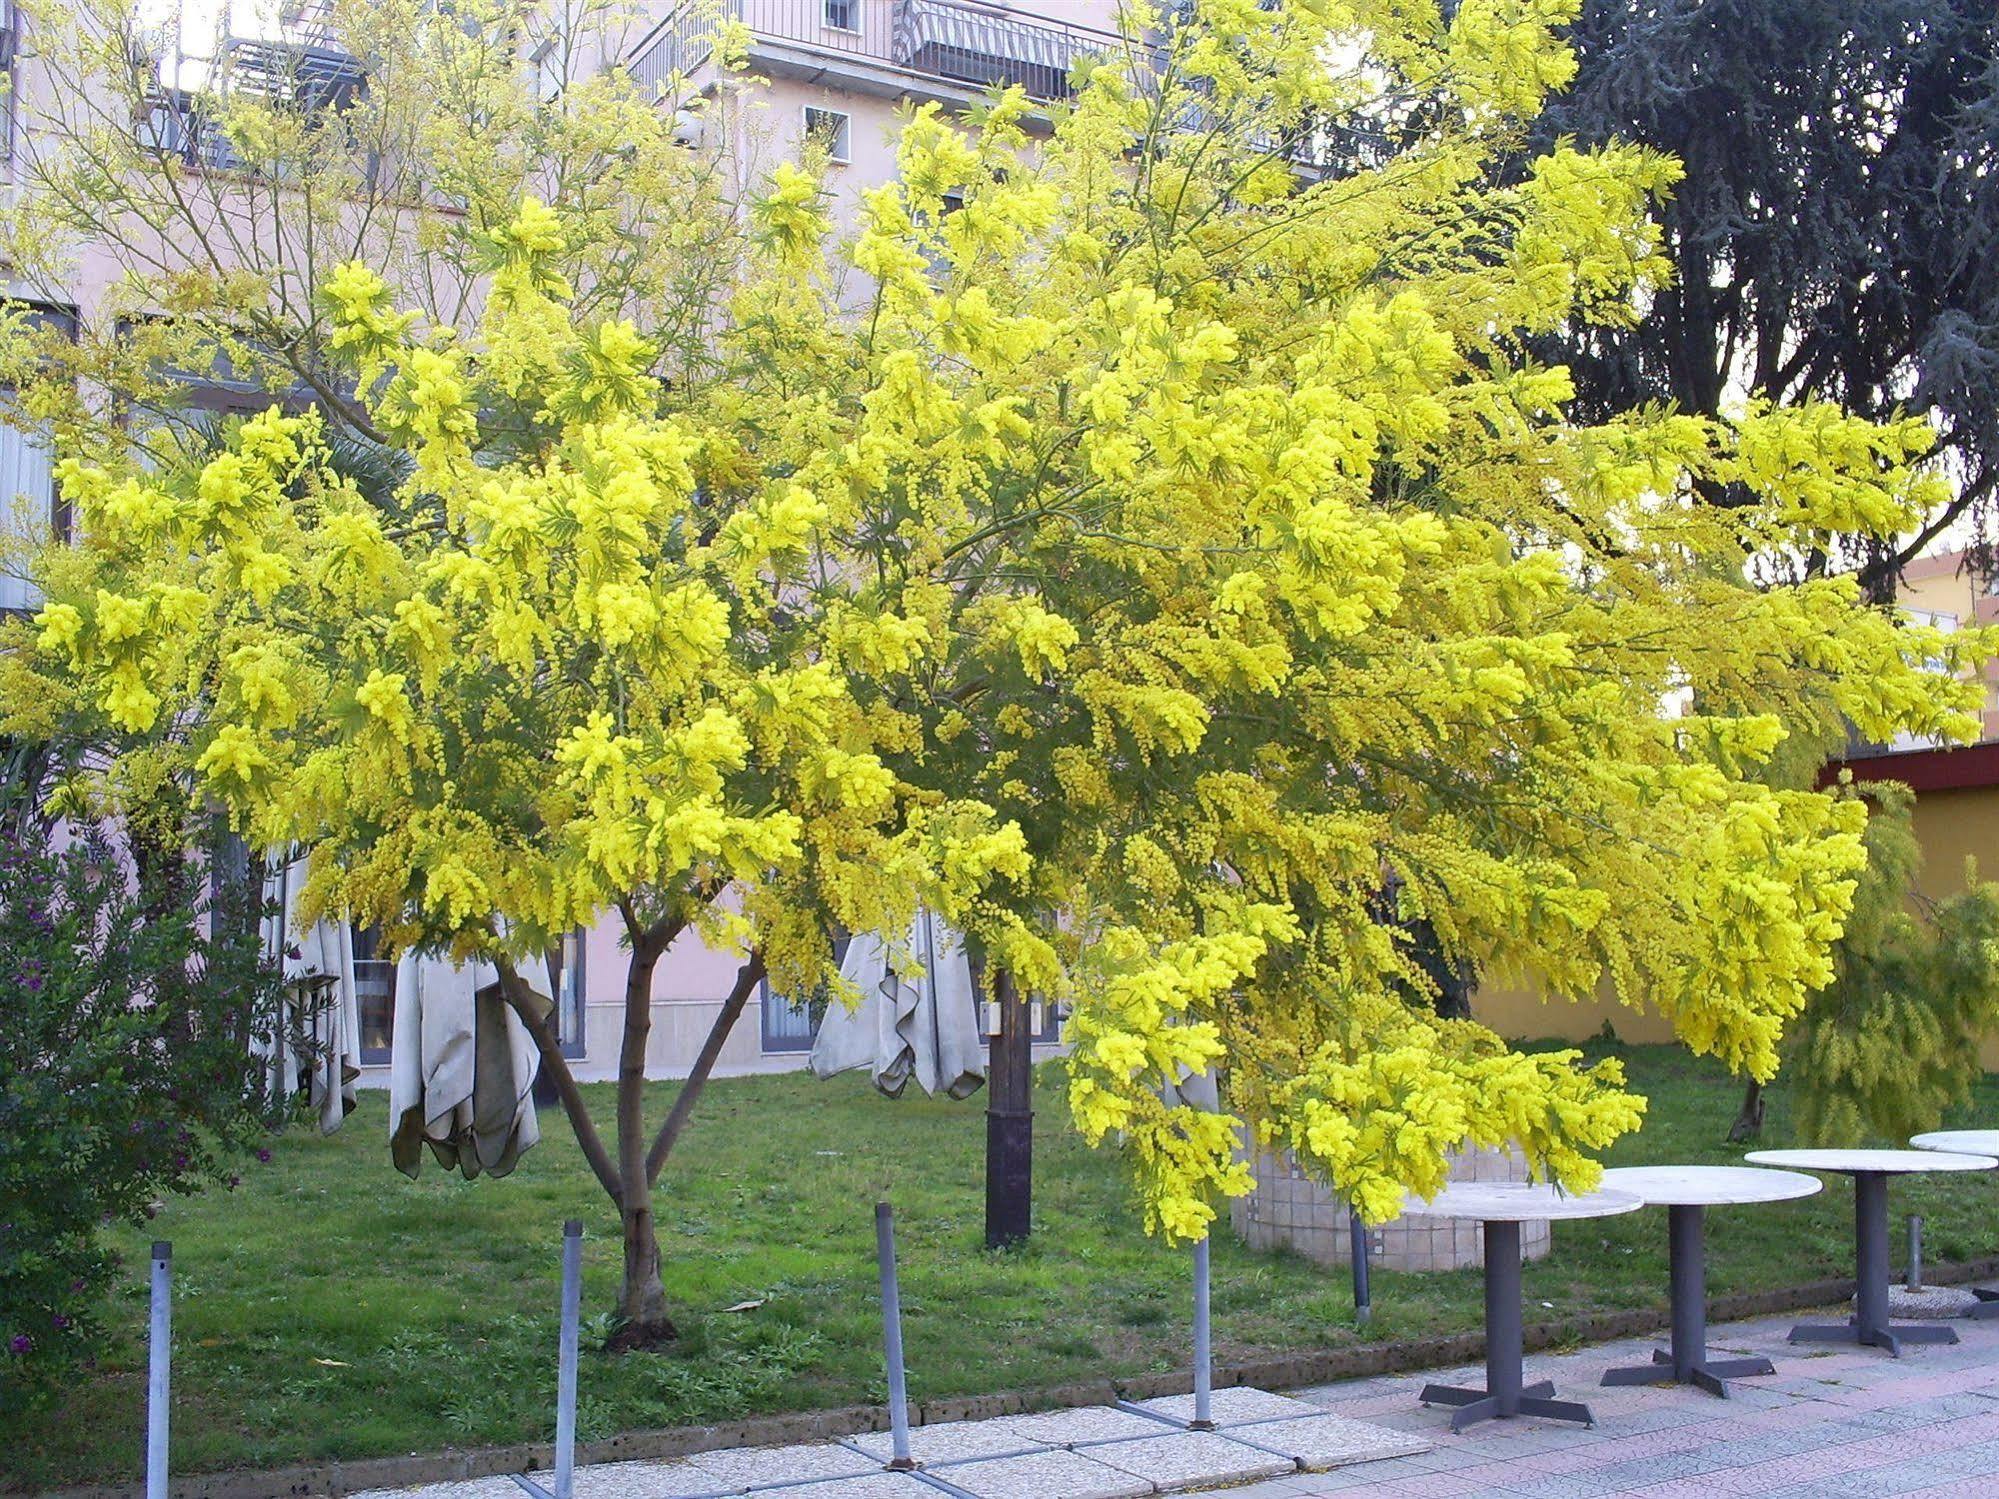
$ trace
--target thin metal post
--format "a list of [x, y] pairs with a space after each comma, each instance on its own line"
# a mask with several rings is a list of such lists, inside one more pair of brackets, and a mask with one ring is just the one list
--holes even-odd
[[572, 1499], [577, 1403], [581, 1263], [582, 1257], [582, 1223], [573, 1219], [565, 1222], [563, 1241], [559, 1364], [554, 1461], [554, 1492], [557, 1499]]
[[168, 1460], [171, 1335], [171, 1242], [155, 1240], [151, 1252], [151, 1300], [146, 1455], [146, 1499], [166, 1499], [169, 1485]]
[[1689, 1382], [1693, 1369], [1705, 1362], [1706, 1312], [1704, 1250], [1704, 1209], [1697, 1205], [1669, 1205], [1669, 1277], [1672, 1319], [1670, 1349], [1675, 1380]]
[[1365, 1324], [1371, 1319], [1371, 1300], [1369, 1250], [1369, 1232], [1355, 1209], [1349, 1204], [1350, 1247], [1355, 1315], [1357, 1323]]
[[1212, 1407], [1212, 1366], [1210, 1304], [1210, 1239], [1203, 1237], [1193, 1245], [1194, 1295], [1194, 1416], [1190, 1428], [1201, 1431], [1213, 1430]]
[[910, 1451], [906, 1385], [892, 1208], [888, 1202], [879, 1202], [875, 1209], [886, 1365], [888, 1378], [893, 1457], [886, 1467], [895, 1470], [913, 1470], [916, 1466]]
[[1908, 1267], [1906, 1287], [1910, 1292], [1919, 1292], [1924, 1289], [1922, 1279], [1922, 1248], [1923, 1218], [1919, 1215], [1910, 1214], [1907, 1219], [1908, 1249]]

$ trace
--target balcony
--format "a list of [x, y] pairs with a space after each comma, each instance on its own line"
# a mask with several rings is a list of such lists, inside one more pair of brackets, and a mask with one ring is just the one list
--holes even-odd
[[[753, 36], [751, 60], [757, 70], [788, 77], [818, 78], [837, 73], [846, 87], [888, 96], [932, 92], [949, 98], [1017, 84], [1036, 101], [1051, 102], [1072, 96], [1071, 73], [1077, 61], [1123, 48], [1123, 39], [1109, 32], [1069, 22], [1018, 13], [970, 0], [727, 0], [725, 14], [746, 24]], [[627, 68], [642, 89], [656, 93], [675, 71], [691, 75], [706, 59], [716, 14], [714, 8], [681, 5], [628, 53]]]
[[368, 83], [362, 62], [336, 47], [315, 41], [222, 37], [215, 61], [185, 57], [172, 49], [156, 59], [157, 89], [138, 127], [139, 139], [145, 145], [180, 157], [190, 165], [217, 170], [240, 170], [245, 166], [223, 127], [227, 96], [232, 92], [315, 118], [337, 116], [363, 94]]

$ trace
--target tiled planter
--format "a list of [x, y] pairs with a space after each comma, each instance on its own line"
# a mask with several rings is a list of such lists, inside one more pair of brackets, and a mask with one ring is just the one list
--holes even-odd
[[[1257, 1154], [1251, 1163], [1258, 1182], [1252, 1194], [1231, 1204], [1232, 1225], [1242, 1241], [1255, 1248], [1288, 1249], [1328, 1265], [1347, 1265], [1350, 1260], [1349, 1211], [1325, 1186], [1304, 1176], [1288, 1154]], [[1482, 1265], [1482, 1242], [1477, 1222], [1437, 1219], [1401, 1219], [1372, 1230], [1370, 1264], [1397, 1271], [1448, 1270]], [[1526, 1160], [1517, 1150], [1474, 1150], [1458, 1153], [1449, 1172], [1452, 1180], [1526, 1181]], [[1552, 1240], [1548, 1223], [1522, 1224], [1522, 1252], [1529, 1260], [1546, 1256]]]

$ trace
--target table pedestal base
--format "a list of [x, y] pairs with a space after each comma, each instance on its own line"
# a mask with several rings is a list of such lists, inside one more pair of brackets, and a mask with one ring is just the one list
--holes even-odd
[[1855, 1316], [1844, 1324], [1800, 1324], [1791, 1329], [1790, 1341], [1828, 1341], [1878, 1347], [1899, 1358], [1902, 1344], [1956, 1344], [1959, 1340], [1956, 1330], [1939, 1324], [1907, 1324], [1891, 1322], [1888, 1309], [1888, 1288], [1891, 1275], [1888, 1246], [1887, 1175], [1877, 1171], [1852, 1172], [1855, 1195], [1856, 1285]]
[[1729, 1395], [1726, 1379], [1775, 1374], [1774, 1364], [1765, 1357], [1708, 1359], [1703, 1349], [1700, 1356], [1684, 1363], [1677, 1361], [1672, 1353], [1662, 1349], [1654, 1351], [1652, 1365], [1628, 1366], [1610, 1369], [1603, 1376], [1602, 1383], [1606, 1386], [1646, 1385], [1673, 1382], [1691, 1385], [1723, 1399]]
[[1426, 1385], [1419, 1396], [1423, 1404], [1456, 1407], [1451, 1422], [1453, 1431], [1460, 1431], [1479, 1421], [1517, 1415], [1530, 1415], [1594, 1425], [1594, 1418], [1587, 1406], [1582, 1403], [1553, 1399], [1554, 1385], [1548, 1380], [1521, 1388], [1509, 1401], [1482, 1389], [1437, 1385]]
[[1550, 1381], [1523, 1384], [1523, 1340], [1521, 1280], [1520, 1224], [1514, 1221], [1488, 1220], [1483, 1223], [1486, 1330], [1486, 1386], [1482, 1389], [1440, 1385], [1425, 1385], [1419, 1397], [1422, 1404], [1455, 1407], [1450, 1428], [1459, 1432], [1480, 1421], [1530, 1415], [1594, 1425], [1594, 1416], [1584, 1404], [1553, 1399], [1554, 1387]]
[[1726, 1399], [1728, 1392], [1725, 1379], [1775, 1374], [1774, 1364], [1762, 1357], [1710, 1360], [1706, 1344], [1704, 1209], [1700, 1205], [1669, 1204], [1669, 1276], [1671, 1311], [1670, 1350], [1654, 1350], [1652, 1364], [1611, 1369], [1601, 1378], [1604, 1386], [1630, 1386], [1672, 1382], [1691, 1385]]
[[1895, 1356], [1900, 1356], [1902, 1344], [1956, 1344], [1960, 1338], [1955, 1330], [1939, 1324], [1917, 1324], [1884, 1322], [1865, 1328], [1856, 1319], [1840, 1324], [1798, 1324], [1789, 1333], [1789, 1341], [1822, 1341], [1880, 1347]]
[[1978, 1304], [1965, 1312], [1964, 1316], [1971, 1320], [1979, 1320], [1999, 1318], [1999, 1289], [1974, 1286], [1970, 1288], [1972, 1292], [1978, 1299]]

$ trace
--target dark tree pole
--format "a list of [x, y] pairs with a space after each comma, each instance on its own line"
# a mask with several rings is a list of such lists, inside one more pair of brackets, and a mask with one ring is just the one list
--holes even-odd
[[988, 1130], [986, 1174], [986, 1243], [989, 1248], [1002, 1248], [1024, 1241], [1030, 1233], [1032, 1202], [1032, 1037], [1027, 1000], [1018, 992], [1011, 973], [1002, 967], [994, 972], [993, 992], [999, 1015], [999, 1027], [990, 1039]]

